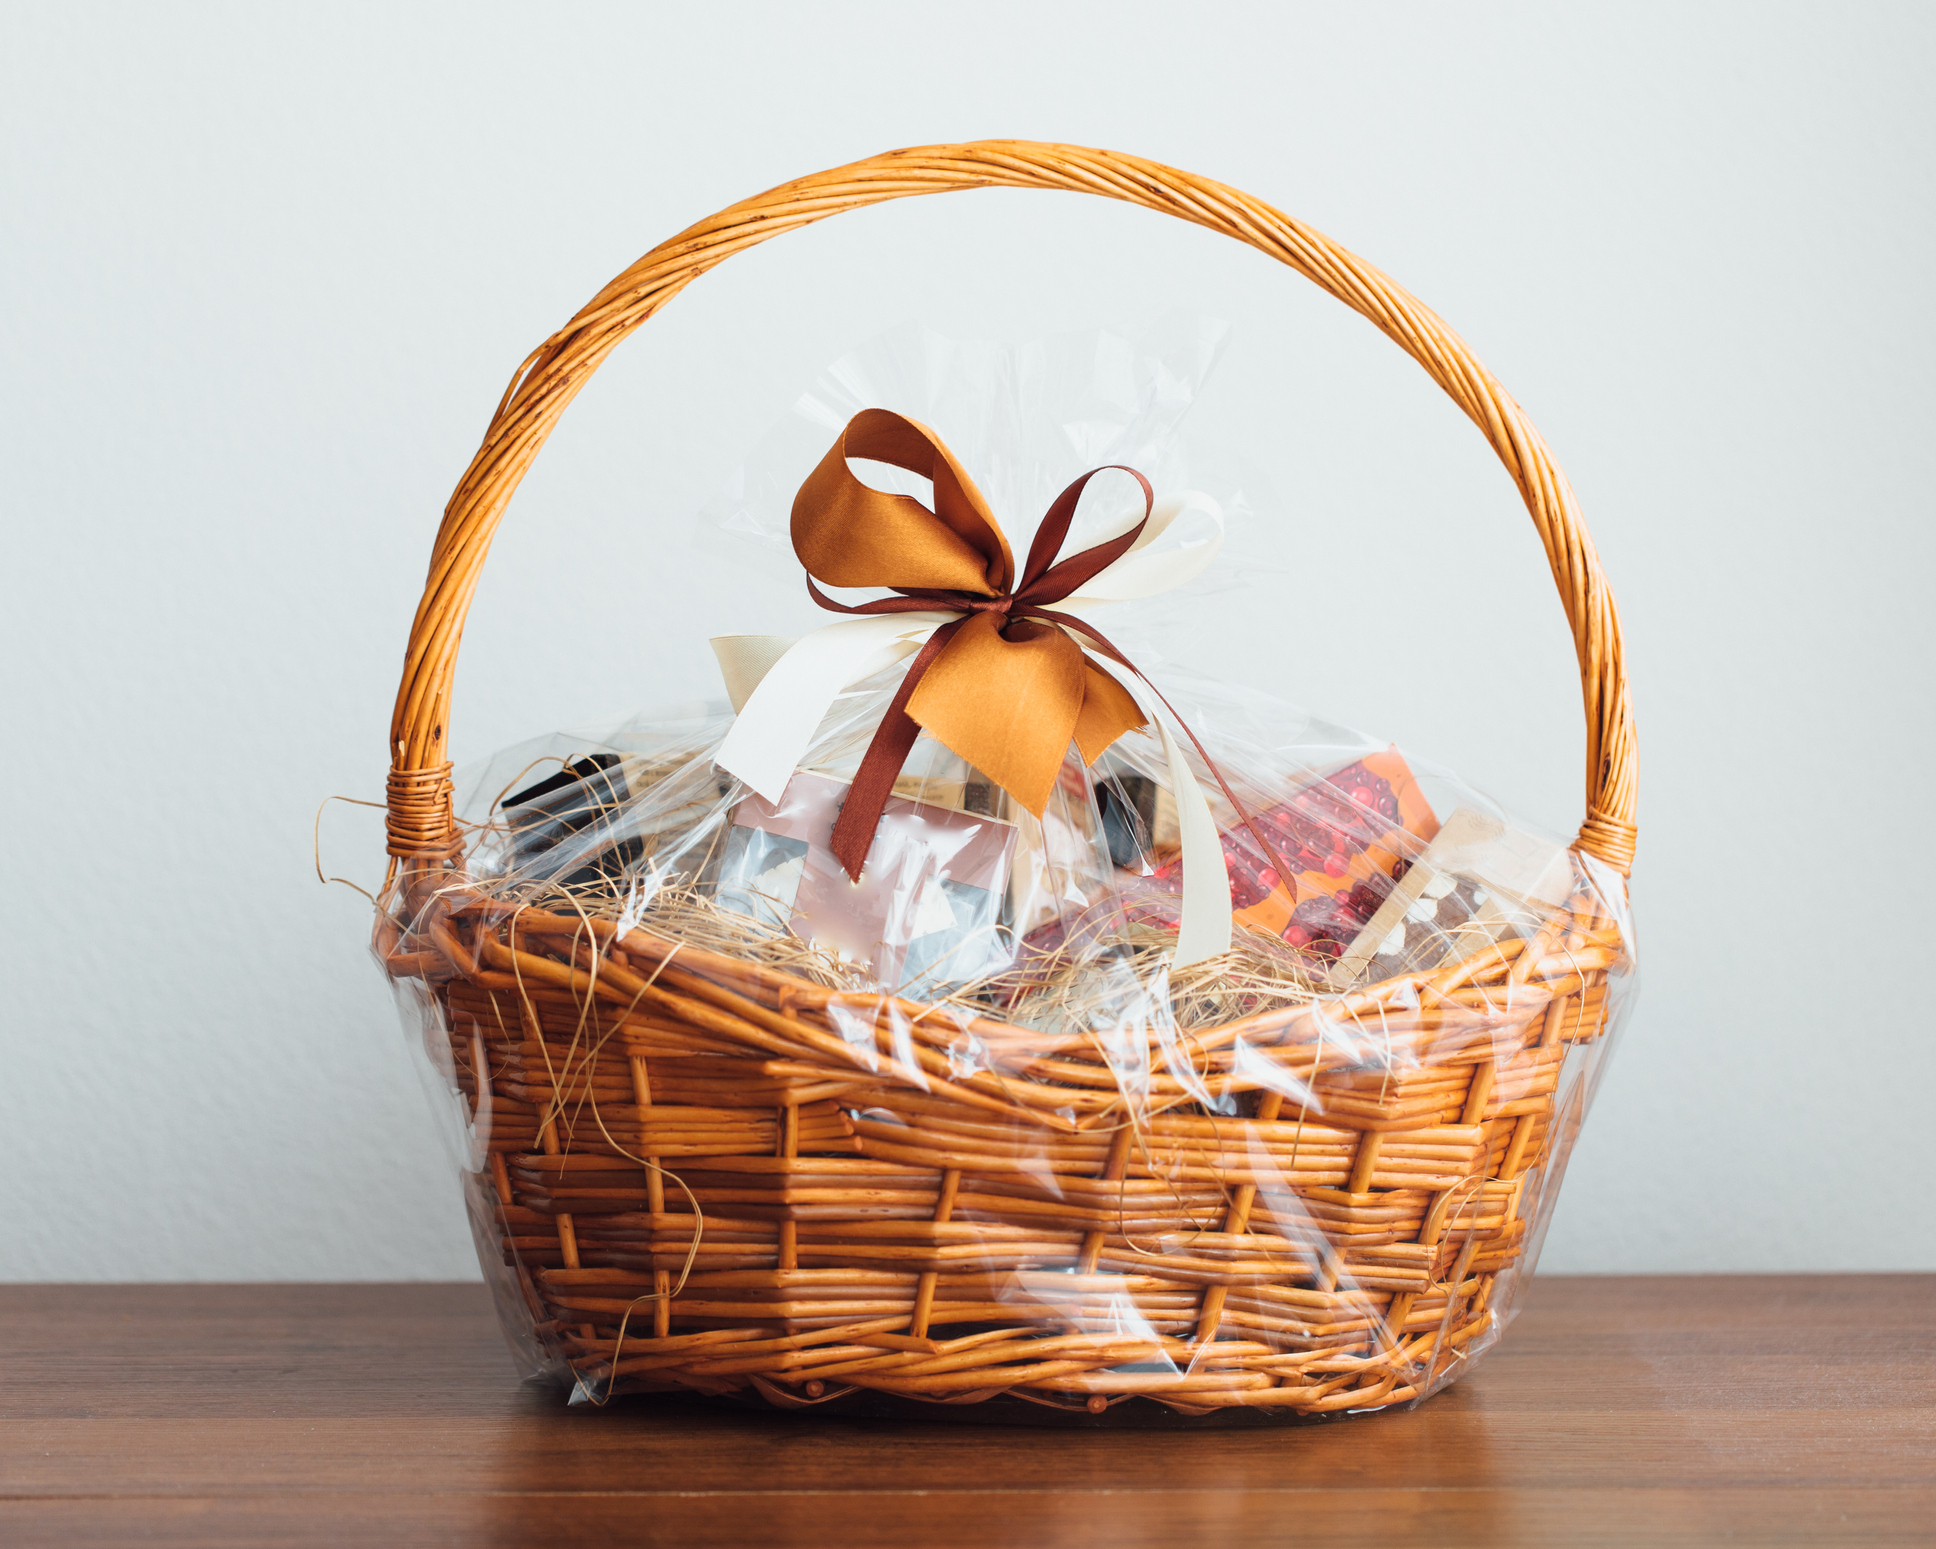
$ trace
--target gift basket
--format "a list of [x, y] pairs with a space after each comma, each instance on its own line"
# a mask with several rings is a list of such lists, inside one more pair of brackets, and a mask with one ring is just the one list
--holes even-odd
[[[1567, 482], [1518, 408], [1441, 321], [1362, 260], [1236, 189], [1121, 154], [1019, 141], [899, 151], [782, 186], [688, 229], [630, 267], [522, 365], [443, 518], [391, 728], [387, 877], [374, 944], [452, 1114], [478, 1252], [520, 1362], [600, 1404], [616, 1393], [682, 1391], [796, 1408], [1031, 1405], [1068, 1413], [1324, 1416], [1416, 1402], [1461, 1373], [1506, 1327], [1636, 974], [1625, 878], [1634, 847], [1634, 742], [1615, 608]], [[732, 710], [656, 717], [505, 753], [457, 785], [446, 752], [449, 696], [464, 615], [495, 525], [555, 421], [606, 354], [692, 280], [740, 249], [840, 211], [916, 194], [995, 186], [1094, 192], [1184, 218], [1257, 246], [1351, 305], [1415, 357], [1489, 438], [1533, 515], [1573, 630], [1587, 708], [1587, 820], [1570, 846], [1543, 837], [1446, 773], [1258, 696], [1139, 663], [1106, 634], [1113, 609], [1189, 581], [1214, 560], [1224, 527], [1218, 502], [1106, 457], [1032, 511], [998, 510], [941, 426], [881, 404], [853, 408], [798, 469], [785, 531], [812, 598], [834, 621], [798, 640], [733, 635], [714, 642]], [[1042, 514], [1019, 557], [1003, 527]]]

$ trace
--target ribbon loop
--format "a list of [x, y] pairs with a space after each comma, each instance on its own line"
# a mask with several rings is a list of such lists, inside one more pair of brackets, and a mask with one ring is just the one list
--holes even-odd
[[[1058, 602], [1070, 596], [1137, 545], [1154, 511], [1154, 491], [1140, 471], [1120, 465], [1106, 465], [1081, 476], [1063, 491], [1044, 518], [1033, 543], [1028, 567], [1018, 591], [1018, 600], [1033, 606]], [[1120, 470], [1133, 476], [1144, 496], [1144, 516], [1130, 529], [1058, 563], [1054, 559], [1065, 537], [1085, 487], [1098, 473]]]
[[[1014, 570], [1008, 544], [981, 494], [935, 433], [920, 423], [886, 410], [870, 409], [856, 414], [795, 496], [790, 530], [796, 553], [810, 574], [831, 586], [953, 591], [991, 597], [1007, 593]], [[882, 462], [930, 479], [935, 493], [932, 511], [910, 496], [888, 494], [863, 484], [847, 466], [850, 458]]]

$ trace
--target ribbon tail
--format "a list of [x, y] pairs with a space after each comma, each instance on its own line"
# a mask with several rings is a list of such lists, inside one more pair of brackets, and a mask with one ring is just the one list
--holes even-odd
[[909, 714], [906, 706], [928, 668], [969, 619], [970, 615], [936, 628], [916, 654], [867, 749], [831, 834], [830, 849], [853, 881], [858, 882], [893, 787], [922, 728]]
[[846, 618], [824, 627], [798, 640], [765, 671], [714, 756], [714, 763], [771, 802], [779, 802], [793, 773], [806, 754], [835, 696], [849, 684], [906, 652], [910, 644], [951, 619], [950, 614], [911, 612]]
[[796, 637], [753, 635], [731, 635], [711, 638], [710, 642], [721, 671], [722, 679], [736, 715], [741, 711], [766, 674], [796, 642]]
[[1228, 953], [1232, 949], [1233, 923], [1229, 878], [1220, 835], [1205, 796], [1180, 747], [1161, 718], [1153, 713], [1150, 718], [1159, 730], [1169, 764], [1173, 794], [1177, 803], [1184, 872], [1178, 942], [1172, 967], [1180, 968]]
[[[1248, 831], [1285, 885], [1291, 886], [1292, 874], [1278, 855], [1275, 848], [1260, 830], [1201, 741], [1152, 682], [1103, 636], [1078, 616], [1038, 610], [1038, 615], [1086, 636], [1091, 657], [1104, 656], [1133, 673], [1141, 686], [1155, 696], [1187, 736]], [[1222, 866], [1221, 841], [1218, 842], [1218, 863]], [[1142, 703], [1140, 689], [1137, 693], [1138, 702]], [[1173, 774], [1177, 764], [1172, 760]]]
[[1230, 884], [1220, 833], [1200, 784], [1158, 706], [1169, 709], [1162, 696], [1138, 677], [1131, 681], [1111, 672], [1145, 713], [1159, 735], [1167, 759], [1172, 793], [1177, 805], [1183, 865], [1183, 891], [1180, 904], [1178, 941], [1171, 966], [1181, 968], [1230, 952], [1233, 939]]

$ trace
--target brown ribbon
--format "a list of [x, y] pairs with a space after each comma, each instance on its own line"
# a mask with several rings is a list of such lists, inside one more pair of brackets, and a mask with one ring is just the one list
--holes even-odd
[[[1087, 765], [1146, 717], [1120, 682], [1090, 660], [1069, 631], [1080, 632], [1098, 652], [1142, 676], [1109, 642], [1079, 618], [1052, 609], [1132, 548], [1149, 520], [1154, 492], [1140, 471], [1112, 464], [1136, 479], [1144, 498], [1144, 516], [1124, 534], [1057, 560], [1082, 493], [1101, 467], [1077, 478], [1052, 502], [1039, 527], [1018, 582], [1009, 547], [980, 492], [932, 429], [888, 410], [869, 409], [855, 415], [794, 498], [790, 533], [813, 599], [823, 608], [856, 616], [949, 610], [962, 616], [938, 628], [915, 656], [865, 754], [833, 832], [831, 850], [857, 881], [894, 784], [923, 728], [1040, 818], [1072, 740]], [[850, 457], [882, 462], [932, 480], [933, 506], [864, 486], [847, 465]], [[821, 591], [815, 580], [836, 587], [888, 587], [895, 595], [852, 606]], [[1187, 725], [1183, 728], [1246, 823], [1249, 817]], [[1266, 843], [1265, 850], [1288, 887], [1293, 879]]]

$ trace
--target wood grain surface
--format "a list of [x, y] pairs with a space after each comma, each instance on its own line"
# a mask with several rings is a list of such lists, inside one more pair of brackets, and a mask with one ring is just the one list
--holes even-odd
[[0, 1541], [10, 1545], [343, 1543], [760, 1546], [1375, 1544], [1929, 1544], [1936, 1541], [1936, 1276], [1542, 1278], [1505, 1341], [1470, 1378], [1416, 1410], [1318, 1425], [1104, 1431], [880, 1421], [723, 1410], [702, 1404], [623, 1399], [601, 1413], [516, 1381], [481, 1287], [444, 1285], [0, 1287]]

